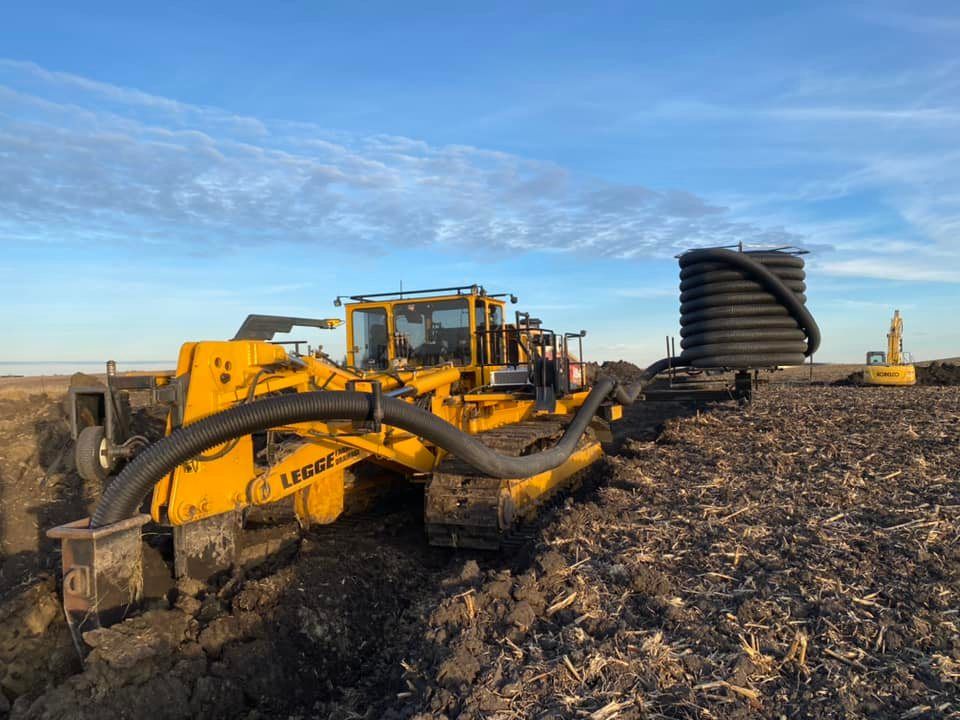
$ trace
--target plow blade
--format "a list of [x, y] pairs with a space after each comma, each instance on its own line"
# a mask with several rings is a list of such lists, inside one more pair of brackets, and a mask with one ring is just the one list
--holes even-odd
[[78, 520], [49, 530], [48, 536], [61, 541], [63, 580], [63, 604], [69, 627], [79, 647], [84, 647], [80, 641], [84, 632], [118, 623], [134, 610], [142, 599], [143, 589], [141, 527], [151, 520], [149, 515], [141, 514], [107, 526], [95, 528], [89, 528], [89, 519]]

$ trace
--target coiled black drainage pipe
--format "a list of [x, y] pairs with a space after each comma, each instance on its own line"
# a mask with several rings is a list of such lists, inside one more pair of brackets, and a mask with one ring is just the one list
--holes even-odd
[[805, 304], [804, 259], [794, 254], [778, 251], [754, 252], [736, 252], [724, 249], [703, 249], [684, 253], [679, 259], [681, 270], [681, 352], [679, 364], [701, 368], [756, 368], [800, 364], [820, 346], [820, 330]]

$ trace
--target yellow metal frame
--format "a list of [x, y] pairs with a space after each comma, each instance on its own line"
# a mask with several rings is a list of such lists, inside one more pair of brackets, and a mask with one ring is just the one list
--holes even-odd
[[[212, 449], [176, 468], [155, 487], [150, 509], [154, 519], [180, 525], [222, 513], [273, 502], [294, 494], [297, 511], [305, 523], [332, 522], [344, 509], [345, 488], [353, 466], [364, 461], [374, 462], [410, 478], [431, 473], [444, 457], [444, 451], [402, 430], [385, 426], [379, 432], [360, 431], [352, 422], [306, 422], [270, 431], [299, 439], [285, 457], [273, 459], [268, 467], [254, 456], [254, 441], [250, 435]], [[347, 390], [348, 384], [362, 392], [378, 382], [385, 393], [404, 386], [406, 402], [421, 402], [429, 394], [429, 408], [435, 415], [471, 435], [537, 416], [534, 400], [509, 393], [470, 392], [492, 367], [476, 364], [367, 372], [339, 367], [323, 359], [299, 356], [294, 364], [281, 346], [262, 341], [189, 342], [181, 347], [175, 377], [188, 382], [179, 423], [186, 425], [249, 400], [283, 391]], [[518, 507], [534, 501], [600, 455], [599, 445], [587, 451], [581, 450], [559, 469], [513, 482]], [[504, 308], [504, 302], [475, 293], [419, 298], [415, 301], [462, 300], [468, 302], [473, 359], [477, 357], [475, 301]], [[373, 307], [387, 308], [389, 338], [393, 338], [393, 305], [411, 303], [411, 299], [385, 302], [364, 302], [347, 305], [348, 359], [354, 361], [352, 312]], [[572, 414], [582, 405], [589, 392], [581, 391], [557, 400], [555, 414]], [[174, 429], [171, 417], [167, 433]], [[389, 343], [391, 359], [395, 348]]]
[[872, 385], [899, 386], [911, 386], [916, 384], [916, 373], [914, 365], [867, 365], [863, 371], [863, 379], [865, 384]]

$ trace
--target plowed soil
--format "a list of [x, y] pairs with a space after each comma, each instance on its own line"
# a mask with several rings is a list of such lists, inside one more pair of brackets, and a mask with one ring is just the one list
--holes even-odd
[[0, 718], [188, 717], [481, 718], [942, 718], [960, 715], [960, 387], [871, 388], [763, 385], [752, 406], [637, 405], [617, 427], [616, 443], [581, 491], [554, 506], [528, 531], [529, 541], [510, 555], [448, 551], [427, 547], [420, 518], [422, 495], [415, 489], [368, 513], [304, 535], [292, 550], [212, 588], [186, 583], [153, 602], [145, 614], [85, 638], [93, 650], [82, 668], [58, 610], [55, 550], [41, 534], [49, 525], [82, 516], [99, 491], [83, 485], [73, 471], [66, 421], [59, 399], [41, 395], [0, 402]]

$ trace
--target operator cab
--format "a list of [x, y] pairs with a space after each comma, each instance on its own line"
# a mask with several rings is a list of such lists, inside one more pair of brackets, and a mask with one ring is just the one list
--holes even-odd
[[504, 300], [487, 294], [481, 286], [471, 286], [399, 293], [352, 296], [353, 302], [347, 304], [347, 360], [349, 365], [360, 370], [412, 369], [450, 364], [466, 369], [503, 364]]
[[571, 361], [568, 351], [569, 338], [582, 338], [583, 333], [555, 333], [541, 327], [539, 321], [517, 312], [515, 323], [504, 322], [507, 300], [514, 304], [517, 298], [511, 294], [490, 294], [480, 285], [426, 290], [349, 296], [347, 303], [338, 297], [334, 304], [346, 306], [347, 342], [347, 365], [361, 371], [406, 370], [451, 365], [461, 370], [461, 377], [471, 388], [547, 384], [556, 386], [556, 397], [582, 386], [582, 345], [579, 341], [579, 361]]
[[882, 365], [886, 363], [886, 353], [882, 351], [869, 351], [866, 355], [866, 365]]

